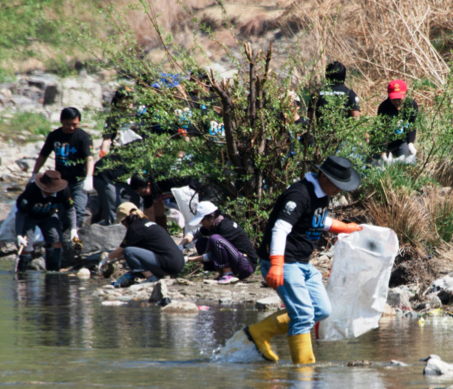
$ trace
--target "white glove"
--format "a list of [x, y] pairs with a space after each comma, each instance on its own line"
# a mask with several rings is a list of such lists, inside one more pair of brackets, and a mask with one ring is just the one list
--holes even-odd
[[410, 153], [415, 156], [417, 152], [413, 143], [408, 143], [408, 148]]
[[32, 175], [29, 180], [28, 183], [31, 183], [35, 181], [35, 178], [37, 174], [33, 173], [32, 174]]
[[77, 238], [78, 240], [79, 238], [78, 234], [77, 229], [71, 229], [70, 232], [70, 240], [72, 241]]
[[389, 153], [389, 154], [387, 157], [384, 153], [383, 159], [385, 164], [390, 165], [391, 165], [396, 161], [394, 161], [392, 153]]
[[90, 193], [93, 189], [93, 176], [89, 175], [87, 175], [84, 181], [82, 191], [85, 193]]
[[108, 255], [110, 254], [107, 252], [103, 252], [100, 257], [101, 261], [99, 263], [98, 267], [100, 272], [104, 272], [103, 267], [108, 261], [109, 259]]
[[27, 238], [19, 235], [17, 237], [17, 245], [18, 247], [23, 246], [27, 246]]
[[381, 158], [383, 158], [381, 159], [385, 162], [383, 163], [387, 163], [389, 159], [390, 158], [388, 158], [386, 153], [384, 153]]
[[184, 246], [180, 244], [179, 246], [178, 244], [178, 248], [182, 251], [184, 250]]

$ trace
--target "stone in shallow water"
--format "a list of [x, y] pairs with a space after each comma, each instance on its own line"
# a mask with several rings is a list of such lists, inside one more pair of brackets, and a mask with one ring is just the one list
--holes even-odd
[[282, 303], [279, 297], [277, 296], [271, 296], [257, 301], [255, 307], [260, 310], [264, 310], [279, 309], [281, 308]]
[[347, 366], [350, 367], [360, 367], [369, 366], [372, 364], [369, 361], [365, 360], [355, 360], [357, 361], [352, 361], [348, 362]]
[[160, 301], [164, 298], [169, 297], [168, 293], [168, 289], [166, 284], [164, 280], [159, 280], [155, 285], [150, 297], [149, 298], [149, 302], [156, 302]]
[[102, 304], [104, 306], [118, 306], [122, 305], [127, 304], [127, 302], [116, 300], [112, 300], [114, 301], [103, 301]]
[[77, 273], [77, 277], [82, 278], [90, 278], [91, 274], [89, 270], [85, 268], [81, 268]]
[[162, 308], [162, 312], [167, 313], [171, 313], [192, 314], [198, 314], [198, 310], [197, 306], [193, 303], [192, 302], [180, 301], [172, 301], [170, 304]]
[[122, 295], [124, 296], [119, 296], [118, 299], [120, 301], [126, 301], [124, 302], [132, 301], [134, 298], [134, 296], [130, 295]]

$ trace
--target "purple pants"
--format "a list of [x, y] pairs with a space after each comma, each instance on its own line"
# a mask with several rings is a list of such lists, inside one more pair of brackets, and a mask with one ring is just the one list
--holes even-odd
[[235, 275], [240, 279], [244, 279], [250, 276], [254, 272], [254, 268], [251, 265], [246, 256], [245, 256], [234, 246], [226, 239], [219, 235], [214, 234], [209, 238], [201, 238], [197, 240], [195, 245], [198, 253], [200, 255], [207, 253], [209, 254], [211, 261], [209, 262], [204, 262], [204, 270], [210, 271], [230, 267]]

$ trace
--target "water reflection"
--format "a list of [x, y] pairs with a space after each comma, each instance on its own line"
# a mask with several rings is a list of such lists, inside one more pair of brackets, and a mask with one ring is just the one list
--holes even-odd
[[[453, 384], [453, 379], [438, 381], [422, 376], [423, 364], [417, 360], [432, 353], [438, 354], [447, 362], [453, 362], [453, 318], [434, 318], [427, 321], [424, 327], [419, 326], [416, 319], [396, 318], [382, 320], [379, 328], [351, 342], [314, 342], [314, 350], [318, 362], [315, 366], [299, 367], [291, 365], [286, 336], [278, 337], [275, 342], [281, 361], [277, 366], [264, 362], [241, 364], [211, 362], [212, 353], [244, 325], [254, 323], [267, 315], [242, 306], [230, 306], [225, 309], [215, 306], [196, 315], [181, 315], [161, 314], [159, 307], [146, 303], [134, 302], [121, 306], [103, 306], [92, 293], [97, 285], [97, 280], [84, 281], [62, 274], [26, 273], [17, 280], [8, 272], [0, 272], [0, 343], [0, 360], [3, 370], [0, 374], [0, 384], [16, 382], [18, 386], [25, 387], [34, 381], [66, 384], [60, 387], [85, 387], [101, 385], [105, 387], [150, 387], [165, 388], [236, 387], [272, 389], [288, 388], [327, 389], [360, 388], [375, 389], [407, 387], [425, 389], [431, 385], [441, 388]], [[347, 361], [366, 359], [373, 363], [369, 368], [346, 368]], [[401, 360], [412, 365], [406, 368], [396, 368], [388, 366], [391, 359]]]

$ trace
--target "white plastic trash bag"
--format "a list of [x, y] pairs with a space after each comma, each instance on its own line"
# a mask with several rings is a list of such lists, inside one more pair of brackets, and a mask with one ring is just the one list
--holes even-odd
[[165, 210], [165, 214], [167, 218], [167, 221], [175, 223], [182, 229], [184, 229], [185, 225], [185, 220], [183, 214], [178, 210], [174, 208], [168, 207], [166, 205]]
[[[11, 210], [6, 218], [2, 224], [0, 228], [0, 242], [9, 242], [14, 243], [16, 242], [15, 223], [15, 218], [17, 210], [16, 204]], [[40, 229], [36, 226], [34, 236], [34, 245], [39, 245], [44, 242], [44, 238]]]
[[350, 234], [340, 234], [334, 248], [334, 260], [327, 288], [327, 292], [332, 305], [332, 314], [325, 320], [320, 323], [319, 330], [319, 339], [329, 341], [348, 339], [358, 337], [367, 332], [378, 327], [378, 323], [387, 300], [388, 285], [394, 261], [399, 249], [398, 239], [395, 232], [391, 229], [367, 225], [361, 225], [364, 230]]
[[134, 123], [126, 123], [121, 126], [119, 133], [120, 131], [119, 142], [121, 146], [123, 146], [136, 140], [141, 140], [142, 138], [141, 136], [136, 133], [130, 128], [133, 124]]
[[197, 207], [199, 202], [198, 198], [198, 194], [195, 194], [196, 192], [188, 186], [177, 188], [172, 188], [171, 191], [178, 205], [180, 211], [184, 217], [185, 223], [184, 231], [184, 235], [190, 232], [194, 231], [199, 227], [193, 227], [188, 224], [194, 216]]

